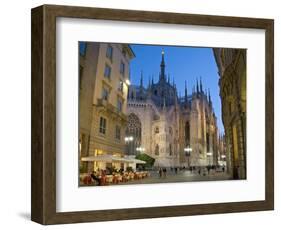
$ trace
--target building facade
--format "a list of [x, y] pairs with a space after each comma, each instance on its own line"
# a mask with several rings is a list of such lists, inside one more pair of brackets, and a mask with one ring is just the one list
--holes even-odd
[[[123, 44], [91, 43], [85, 43], [81, 42], [79, 45], [79, 89], [79, 145], [80, 167], [80, 172], [86, 172], [98, 168], [103, 169], [107, 167], [109, 163], [104, 161], [95, 161], [89, 162], [80, 160], [84, 157], [105, 155], [120, 156], [124, 156], [125, 143], [124, 138], [127, 125], [127, 98], [129, 79], [129, 64], [131, 59], [135, 57], [133, 52], [129, 45]], [[114, 166], [118, 168], [122, 167], [121, 163], [116, 162]]]
[[165, 74], [165, 59], [163, 50], [162, 56], [158, 81], [154, 84], [154, 79], [150, 80], [147, 88], [143, 84], [143, 76], [141, 73], [139, 85], [131, 85], [129, 88], [127, 108], [128, 123], [125, 136], [132, 137], [133, 141], [128, 144], [127, 153], [135, 155], [140, 152], [144, 152], [155, 159], [155, 167], [201, 166], [212, 165], [217, 165], [218, 153], [218, 136], [217, 119], [214, 112], [210, 95], [203, 88], [201, 80], [193, 89], [192, 93], [188, 95], [187, 88], [185, 81], [185, 92], [184, 97], [179, 97], [176, 85], [170, 81], [170, 77]]
[[237, 179], [246, 179], [246, 50], [240, 49], [231, 49], [217, 48], [213, 49], [220, 76], [219, 84], [220, 88], [220, 94], [222, 102], [222, 118], [225, 129], [225, 138], [227, 163], [229, 172]]

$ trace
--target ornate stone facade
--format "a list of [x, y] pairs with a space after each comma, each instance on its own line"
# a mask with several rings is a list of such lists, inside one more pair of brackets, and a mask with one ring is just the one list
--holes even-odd
[[228, 169], [235, 179], [246, 179], [246, 50], [240, 49], [233, 49], [217, 48], [213, 50], [219, 71], [220, 79], [219, 83], [220, 89], [220, 94], [222, 102], [222, 118], [225, 129], [226, 153]]
[[[193, 89], [192, 93], [188, 94], [185, 81], [185, 93], [184, 97], [178, 96], [177, 88], [175, 84], [170, 82], [170, 78], [165, 74], [165, 67], [164, 52], [162, 52], [162, 58], [160, 67], [159, 79], [155, 84], [153, 78], [146, 88], [143, 84], [143, 77], [141, 73], [140, 85], [132, 85], [129, 87], [127, 107], [128, 123], [126, 135], [135, 137], [133, 143], [129, 143], [133, 146], [127, 153], [137, 155], [137, 147], [141, 147], [142, 151], [156, 159], [154, 166], [164, 167], [187, 166], [196, 166], [217, 165], [218, 153], [218, 135], [217, 120], [213, 108], [211, 98], [203, 88], [201, 80]], [[191, 148], [193, 150], [187, 153], [187, 148]]]

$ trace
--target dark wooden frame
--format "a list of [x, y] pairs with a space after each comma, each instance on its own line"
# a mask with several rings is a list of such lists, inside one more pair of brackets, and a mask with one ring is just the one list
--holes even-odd
[[[52, 224], [82, 222], [133, 219], [191, 215], [254, 211], [274, 209], [274, 77], [273, 73], [274, 67], [274, 21], [269, 19], [244, 18], [202, 15], [123, 10], [66, 6], [45, 5], [32, 9], [32, 130], [32, 159], [31, 212], [31, 220], [43, 224]], [[68, 212], [60, 213], [56, 212], [56, 21], [56, 17], [64, 17], [128, 21], [139, 22], [181, 24], [211, 26], [231, 27], [264, 29], [266, 33], [266, 54], [265, 58], [266, 66], [266, 137], [265, 166], [266, 170], [265, 193], [265, 201], [258, 201], [189, 205], [161, 207], [136, 208], [112, 210]]]

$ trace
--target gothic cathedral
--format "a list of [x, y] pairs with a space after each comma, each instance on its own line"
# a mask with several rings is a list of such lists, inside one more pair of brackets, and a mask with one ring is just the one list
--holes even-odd
[[190, 95], [187, 91], [186, 80], [185, 83], [185, 92], [183, 97], [179, 96], [175, 83], [170, 82], [170, 77], [165, 74], [165, 62], [164, 51], [162, 51], [162, 61], [161, 59], [159, 78], [155, 84], [153, 78], [149, 82], [147, 87], [144, 86], [142, 73], [139, 85], [130, 85], [128, 96], [127, 106], [128, 122], [126, 131], [126, 135], [135, 137], [131, 148], [129, 148], [128, 154], [136, 154], [141, 150], [155, 159], [154, 166], [159, 167], [200, 166], [213, 165], [217, 165], [218, 155], [218, 139], [219, 133], [217, 125], [217, 119], [215, 115], [210, 94], [203, 90], [201, 79], [193, 89]]

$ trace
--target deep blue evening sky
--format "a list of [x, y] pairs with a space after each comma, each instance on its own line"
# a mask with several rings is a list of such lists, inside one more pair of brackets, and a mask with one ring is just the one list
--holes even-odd
[[162, 48], [165, 53], [166, 75], [170, 74], [170, 82], [174, 79], [179, 93], [183, 96], [184, 94], [185, 79], [187, 82], [188, 95], [192, 93], [192, 87], [196, 85], [196, 78], [202, 78], [203, 90], [210, 89], [211, 98], [217, 119], [219, 130], [220, 133], [224, 132], [221, 115], [221, 101], [219, 95], [219, 89], [218, 82], [219, 76], [217, 72], [218, 71], [214, 57], [213, 52], [211, 48], [198, 48], [186, 47], [164, 46], [138, 45], [131, 45], [132, 48], [136, 56], [131, 62], [131, 80], [132, 84], [139, 84], [141, 72], [143, 70], [144, 86], [147, 86], [148, 82], [149, 76], [154, 76], [154, 84], [158, 81], [160, 69], [161, 55]]

